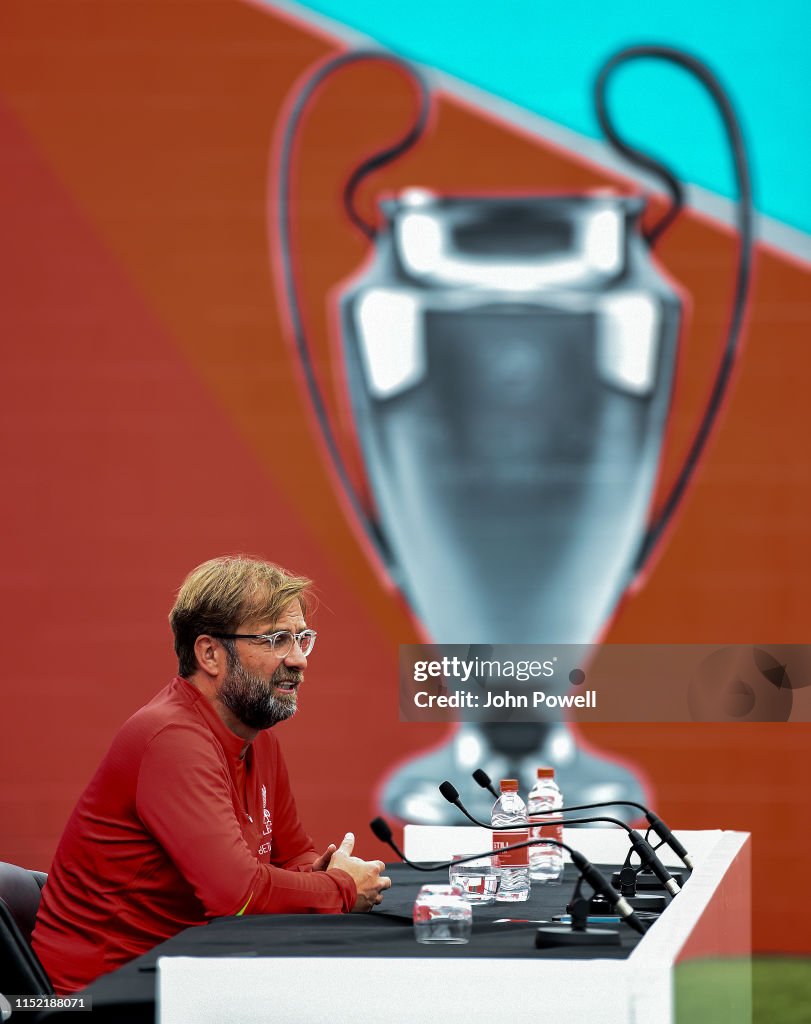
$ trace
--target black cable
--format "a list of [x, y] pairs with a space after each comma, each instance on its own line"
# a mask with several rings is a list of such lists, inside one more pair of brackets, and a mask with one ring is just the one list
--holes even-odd
[[[681, 890], [678, 884], [650, 846], [637, 831], [621, 820], [607, 816], [565, 819], [560, 823], [570, 825], [608, 822], [617, 826], [626, 831], [633, 848], [645, 865], [648, 866], [665, 888], [674, 896]], [[443, 797], [449, 802], [453, 804], [474, 824], [493, 831], [506, 831], [521, 830], [537, 827], [537, 823], [531, 824], [527, 822], [501, 826], [494, 826], [473, 816], [462, 803], [457, 790], [447, 779], [438, 787]]]
[[717, 105], [730, 146], [738, 191], [736, 218], [739, 242], [731, 320], [725, 344], [708, 403], [681, 470], [658, 516], [649, 527], [643, 540], [633, 568], [634, 576], [642, 571], [651, 553], [673, 516], [697, 467], [727, 390], [733, 365], [740, 349], [740, 336], [750, 286], [754, 241], [752, 188], [745, 145], [740, 124], [729, 97], [712, 71], [697, 58], [670, 47], [658, 45], [639, 45], [626, 48], [614, 55], [602, 68], [595, 83], [595, 105], [600, 124], [611, 144], [631, 162], [662, 178], [671, 196], [671, 207], [644, 236], [652, 248], [677, 217], [683, 204], [683, 188], [671, 171], [657, 160], [624, 142], [615, 129], [609, 114], [605, 97], [606, 82], [615, 69], [629, 61], [641, 58], [661, 59], [676, 64], [695, 76]]
[[624, 897], [616, 891], [598, 869], [579, 851], [561, 841], [549, 839], [533, 839], [504, 847], [499, 850], [491, 850], [446, 861], [422, 864], [409, 860], [394, 842], [390, 827], [382, 817], [377, 817], [369, 825], [376, 837], [390, 846], [401, 860], [418, 871], [435, 872], [442, 869], [507, 852], [528, 848], [539, 845], [552, 845], [567, 851], [580, 875], [590, 886], [596, 894], [601, 895], [619, 914], [624, 921], [640, 934], [644, 934], [647, 928]]
[[[533, 812], [537, 815], [556, 815], [574, 811], [603, 808], [609, 806], [628, 806], [636, 808], [643, 812], [649, 823], [645, 838], [647, 842], [652, 829], [661, 841], [656, 847], [651, 848], [655, 850], [665, 843], [677, 854], [688, 869], [692, 870], [693, 866], [692, 859], [680, 841], [661, 818], [652, 811], [640, 803], [628, 800], [602, 801], [556, 808], [549, 808]], [[496, 792], [489, 776], [482, 768], [473, 771], [472, 776], [479, 786], [489, 790], [497, 799], [500, 794]]]

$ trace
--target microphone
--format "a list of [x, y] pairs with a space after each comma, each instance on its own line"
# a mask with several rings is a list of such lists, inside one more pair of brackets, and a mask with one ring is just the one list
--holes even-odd
[[662, 840], [664, 842], [668, 844], [673, 851], [682, 861], [685, 866], [692, 871], [694, 866], [691, 856], [683, 845], [662, 819], [651, 810], [642, 808], [651, 826], [651, 827]]
[[[599, 822], [607, 822], [617, 825], [627, 832], [633, 849], [638, 855], [642, 864], [648, 866], [663, 886], [673, 897], [680, 892], [680, 887], [648, 843], [637, 831], [618, 819], [605, 816], [569, 819], [567, 824], [583, 824]], [[439, 787], [440, 792], [446, 800], [455, 805], [472, 823], [493, 831], [504, 831], [516, 828], [527, 829], [530, 825], [503, 826], [496, 830], [491, 824], [478, 820], [470, 814], [461, 802], [458, 791], [449, 781], [444, 781]], [[545, 839], [541, 842], [548, 842], [553, 845], [552, 841]]]
[[[594, 809], [609, 806], [630, 806], [639, 809], [645, 816], [651, 828], [662, 841], [667, 844], [680, 859], [688, 870], [693, 870], [694, 866], [691, 856], [680, 841], [662, 819], [652, 811], [638, 802], [618, 800], [577, 805], [534, 812], [536, 814], [558, 814], [573, 811]], [[497, 799], [499, 795], [495, 790], [490, 777], [481, 769], [477, 769], [473, 774], [473, 778], [481, 787], [489, 790]]]
[[[615, 909], [618, 916], [640, 934], [645, 934], [646, 928], [626, 899], [615, 890], [597, 868], [589, 862], [585, 856], [565, 843], [544, 839], [534, 839], [500, 848], [499, 853], [526, 848], [541, 844], [548, 844], [558, 846], [568, 851], [575, 866], [596, 894], [600, 895]], [[401, 860], [416, 870], [434, 872], [459, 864], [494, 856], [494, 850], [490, 850], [429, 865], [421, 865], [408, 859], [395, 843], [388, 823], [381, 817], [376, 817], [370, 824], [371, 830], [378, 839], [390, 846]]]
[[414, 862], [408, 859], [403, 852], [394, 841], [393, 834], [390, 827], [384, 818], [378, 816], [370, 822], [370, 828], [376, 837], [381, 841], [389, 846], [403, 862], [416, 870], [433, 872], [440, 869], [445, 865], [441, 863], [424, 865]]
[[472, 773], [473, 778], [482, 788], [488, 790], [497, 800], [500, 794], [498, 793], [493, 785], [490, 777], [483, 769], [479, 768]]

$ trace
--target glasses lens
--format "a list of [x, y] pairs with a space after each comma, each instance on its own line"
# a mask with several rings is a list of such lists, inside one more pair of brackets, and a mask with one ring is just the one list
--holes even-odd
[[293, 646], [294, 634], [290, 631], [279, 631], [274, 634], [270, 643], [274, 654], [278, 657], [285, 657], [289, 652]]
[[[293, 646], [294, 640], [294, 634], [290, 631], [285, 630], [275, 633], [271, 642], [271, 646], [274, 654], [278, 657], [282, 658], [288, 655]], [[302, 654], [306, 657], [313, 649], [316, 637], [316, 632], [308, 630], [298, 634], [299, 643]]]

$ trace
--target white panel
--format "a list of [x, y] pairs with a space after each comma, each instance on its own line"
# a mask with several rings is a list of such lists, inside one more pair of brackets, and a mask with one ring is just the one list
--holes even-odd
[[[449, 859], [453, 854], [466, 852], [473, 853], [490, 849], [491, 835], [488, 830], [474, 826], [426, 826], [409, 824], [404, 827], [404, 851], [410, 859], [427, 861]], [[625, 858], [629, 845], [626, 831], [616, 828], [585, 828], [564, 828], [564, 841], [581, 852], [594, 863], [621, 863]], [[717, 830], [689, 831], [674, 831], [691, 856], [697, 867], [710, 856], [727, 833]], [[682, 866], [679, 857], [664, 845], [657, 853], [661, 860], [670, 868]], [[604, 813], [611, 814], [610, 807]]]
[[[613, 960], [580, 961], [401, 958], [223, 958], [163, 957], [158, 960], [158, 1024], [310, 1024], [434, 1024], [469, 1024], [473, 1021], [509, 1020], [510, 1024], [536, 1024], [543, 1019], [562, 1024], [629, 1024], [625, 962]], [[584, 968], [589, 982], [584, 985]]]

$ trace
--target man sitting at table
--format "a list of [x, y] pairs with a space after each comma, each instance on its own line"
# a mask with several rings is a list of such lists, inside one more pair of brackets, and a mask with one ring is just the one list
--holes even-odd
[[43, 894], [32, 942], [58, 994], [75, 991], [187, 927], [218, 916], [277, 913], [334, 913], [371, 910], [391, 883], [381, 861], [366, 862], [352, 855], [354, 837], [349, 832], [337, 849], [332, 843], [320, 857], [300, 824], [278, 741], [271, 727], [295, 714], [303, 673], [317, 636], [305, 623], [309, 580], [292, 575], [272, 564], [243, 557], [223, 557], [199, 565], [184, 581], [170, 616], [179, 663], [178, 676], [124, 724], [74, 810], [60, 842]]

